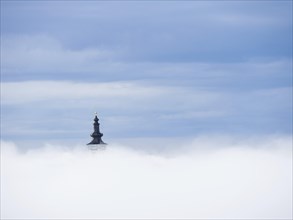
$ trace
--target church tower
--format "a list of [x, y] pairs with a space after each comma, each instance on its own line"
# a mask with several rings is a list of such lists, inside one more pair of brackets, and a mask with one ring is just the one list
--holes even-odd
[[99, 121], [98, 117], [97, 116], [97, 112], [95, 115], [93, 127], [94, 127], [94, 131], [91, 135], [91, 136], [93, 139], [90, 143], [86, 144], [88, 145], [90, 149], [96, 149], [100, 148], [104, 145], [106, 145], [107, 144], [103, 142], [101, 138], [102, 138], [103, 134], [103, 133], [100, 132], [100, 128], [99, 127], [100, 125], [98, 121]]

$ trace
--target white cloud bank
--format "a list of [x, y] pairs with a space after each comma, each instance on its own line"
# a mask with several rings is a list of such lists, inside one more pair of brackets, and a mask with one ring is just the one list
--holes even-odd
[[69, 218], [73, 219], [106, 218], [193, 218], [210, 219], [215, 218], [230, 219], [292, 219], [292, 142], [290, 137], [243, 141], [219, 138], [196, 138], [193, 144], [181, 146], [181, 152], [170, 154], [169, 156], [149, 154], [132, 150], [118, 145], [109, 145], [107, 150], [93, 154], [85, 150], [85, 146], [67, 147], [48, 146], [20, 153], [14, 143], [2, 142], [1, 167], [1, 219], [54, 219]]

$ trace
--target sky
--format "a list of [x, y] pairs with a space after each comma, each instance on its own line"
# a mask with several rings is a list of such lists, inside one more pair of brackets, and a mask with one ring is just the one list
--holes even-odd
[[[292, 219], [292, 26], [292, 1], [133, 1], [31, 1], [1, 0], [1, 167], [1, 218], [6, 219], [140, 219], [145, 218], [196, 219]], [[87, 150], [86, 144], [90, 142], [95, 111], [99, 116], [103, 141], [108, 143], [106, 150], [94, 152]]]
[[208, 133], [219, 134], [251, 135], [292, 134], [292, 1], [176, 1], [168, 2], [141, 1], [1, 1], [1, 139], [22, 143], [26, 141], [86, 143], [90, 142], [94, 112], [98, 113], [106, 143], [121, 139], [154, 138], [186, 138]]

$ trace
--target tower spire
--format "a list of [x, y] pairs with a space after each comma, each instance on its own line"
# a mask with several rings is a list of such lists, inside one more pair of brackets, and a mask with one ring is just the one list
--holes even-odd
[[89, 143], [86, 145], [94, 145], [107, 144], [103, 142], [101, 138], [103, 135], [104, 134], [100, 132], [99, 124], [99, 120], [97, 116], [97, 112], [95, 112], [95, 116], [93, 126], [94, 127], [94, 131], [91, 135], [91, 137], [94, 139]]

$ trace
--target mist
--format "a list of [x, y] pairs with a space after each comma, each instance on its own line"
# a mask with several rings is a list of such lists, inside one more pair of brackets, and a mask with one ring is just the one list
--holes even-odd
[[110, 144], [105, 151], [91, 152], [87, 150], [86, 146], [60, 146], [47, 144], [24, 152], [20, 151], [21, 147], [11, 142], [1, 141], [1, 219], [55, 219], [68, 218], [72, 219], [147, 218], [193, 218], [210, 219], [214, 218], [235, 219], [245, 218], [261, 219], [292, 219], [292, 142], [291, 137], [257, 138], [246, 140], [213, 137], [209, 138], [195, 138], [191, 143], [178, 144], [178, 150], [152, 153], [131, 148], [126, 145]]

